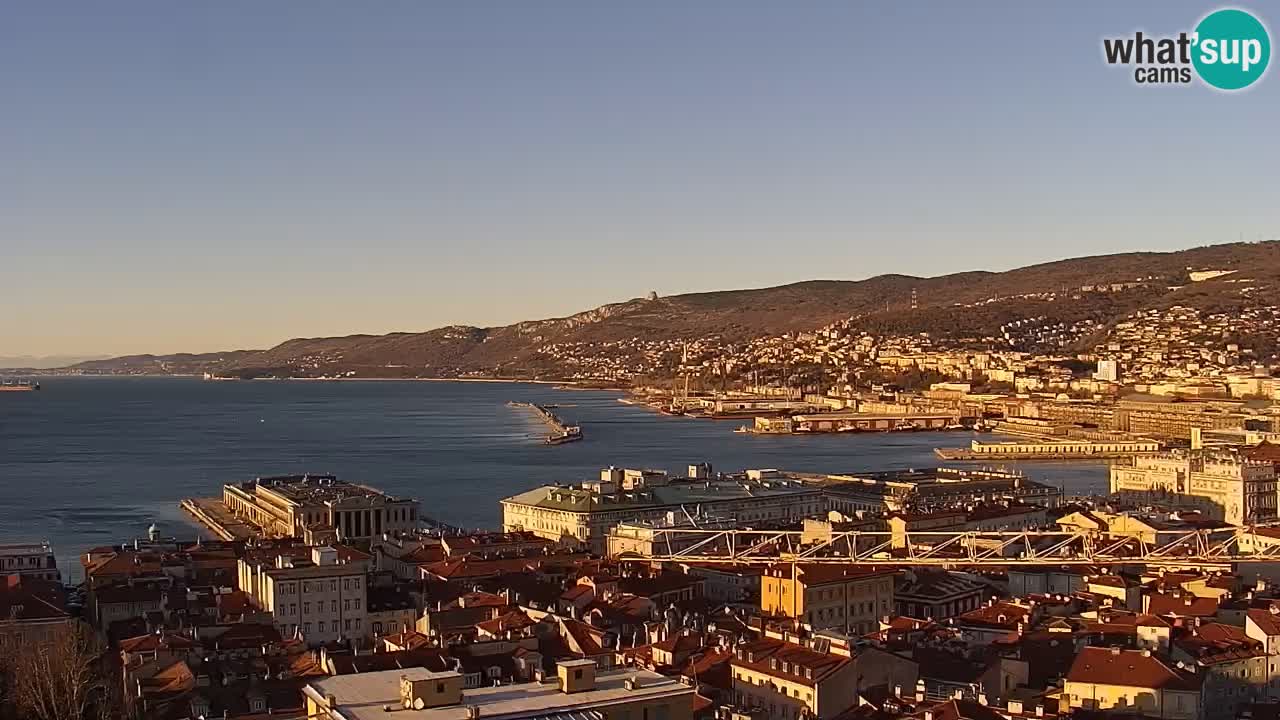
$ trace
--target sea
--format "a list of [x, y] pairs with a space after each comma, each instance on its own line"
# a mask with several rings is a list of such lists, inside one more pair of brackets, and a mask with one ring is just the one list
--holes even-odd
[[[0, 393], [0, 543], [50, 540], [67, 580], [79, 578], [78, 555], [87, 548], [133, 542], [154, 522], [164, 536], [193, 539], [203, 533], [178, 507], [183, 497], [219, 497], [221, 484], [277, 474], [328, 473], [420, 500], [424, 513], [450, 525], [471, 528], [500, 527], [499, 499], [542, 484], [575, 482], [597, 477], [603, 467], [645, 467], [683, 473], [688, 463], [709, 462], [722, 471], [765, 468], [820, 472], [850, 472], [938, 466], [933, 447], [967, 445], [968, 433], [899, 433], [757, 436], [732, 432], [743, 422], [670, 417], [620, 402], [621, 393], [518, 383], [402, 381], [254, 381], [208, 382], [192, 378], [126, 377], [50, 377], [36, 393]], [[1037, 462], [1015, 467], [1034, 479], [1060, 486], [1070, 495], [1105, 492], [1108, 472], [1103, 464]], [[528, 408], [508, 407], [512, 400], [559, 405], [558, 415], [583, 427], [584, 441], [556, 446], [542, 444], [547, 430]]]

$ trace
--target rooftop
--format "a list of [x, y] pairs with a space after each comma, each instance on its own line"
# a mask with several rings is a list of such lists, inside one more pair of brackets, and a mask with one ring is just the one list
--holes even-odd
[[[332, 695], [337, 699], [338, 713], [346, 720], [385, 720], [384, 704], [397, 708], [395, 715], [410, 720], [466, 720], [468, 706], [478, 706], [482, 718], [497, 719], [533, 718], [561, 711], [581, 711], [605, 706], [671, 697], [684, 696], [691, 702], [694, 689], [676, 680], [644, 670], [610, 672], [597, 675], [594, 689], [568, 694], [561, 691], [556, 683], [526, 683], [464, 690], [462, 704], [421, 710], [400, 710], [400, 679], [405, 670], [390, 670], [326, 678], [310, 683], [303, 692], [322, 703], [325, 696]], [[640, 681], [634, 690], [627, 690], [623, 682], [633, 678]]]

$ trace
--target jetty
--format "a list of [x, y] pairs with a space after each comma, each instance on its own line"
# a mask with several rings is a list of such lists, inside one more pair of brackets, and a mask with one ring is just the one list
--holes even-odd
[[219, 539], [227, 541], [246, 541], [259, 536], [258, 528], [235, 516], [227, 507], [220, 498], [188, 498], [181, 501], [181, 508]]
[[583, 439], [582, 429], [579, 425], [567, 423], [552, 411], [552, 406], [542, 405], [535, 403], [510, 401], [507, 406], [522, 408], [527, 408], [533, 411], [547, 426], [552, 431], [544, 440], [545, 444], [552, 445], [565, 444]]

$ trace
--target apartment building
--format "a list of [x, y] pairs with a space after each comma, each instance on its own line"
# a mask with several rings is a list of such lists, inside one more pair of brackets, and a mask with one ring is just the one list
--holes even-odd
[[0, 576], [15, 575], [53, 582], [60, 582], [61, 578], [53, 550], [48, 542], [33, 543], [0, 544]]
[[1204, 676], [1170, 664], [1148, 650], [1128, 650], [1112, 647], [1085, 647], [1080, 651], [1065, 678], [1060, 703], [1063, 709], [1092, 711], [1159, 718], [1163, 720], [1200, 720], [1203, 708], [1201, 690]]
[[767, 615], [796, 619], [816, 629], [839, 628], [848, 633], [863, 635], [878, 630], [878, 619], [892, 613], [894, 606], [894, 570], [851, 566], [822, 565], [807, 565], [794, 568], [779, 566], [769, 568], [761, 577], [761, 609]]
[[238, 561], [239, 589], [247, 593], [258, 607], [272, 614], [274, 624], [285, 637], [300, 635], [311, 645], [349, 639], [366, 646], [373, 630], [368, 618], [368, 582], [369, 564], [367, 560], [344, 561], [339, 559], [337, 550], [331, 547], [314, 547], [309, 562], [279, 555], [273, 563], [242, 559]]
[[912, 660], [873, 648], [867, 648], [854, 652], [845, 636], [818, 633], [808, 638], [786, 633], [766, 632], [765, 637], [735, 646], [729, 660], [734, 704], [743, 710], [759, 712], [751, 716], [796, 720], [803, 718], [823, 720], [841, 715], [857, 704], [859, 689], [876, 685], [913, 687], [918, 679], [918, 665]]

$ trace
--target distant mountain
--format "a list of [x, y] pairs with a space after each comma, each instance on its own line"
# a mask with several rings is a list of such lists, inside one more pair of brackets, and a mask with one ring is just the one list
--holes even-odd
[[236, 364], [261, 352], [254, 350], [233, 351], [199, 354], [181, 353], [169, 355], [157, 355], [147, 354], [92, 360], [74, 364], [64, 369], [86, 373], [117, 374], [182, 375], [198, 375]]
[[632, 340], [675, 340], [716, 337], [730, 343], [768, 335], [811, 330], [853, 317], [856, 327], [882, 333], [928, 333], [961, 341], [997, 334], [1004, 325], [1031, 318], [1069, 323], [1086, 318], [1109, 324], [1136, 310], [1179, 304], [1210, 310], [1234, 310], [1254, 304], [1280, 304], [1280, 241], [1209, 246], [1171, 253], [1131, 253], [1061, 260], [1003, 272], [966, 272], [931, 278], [889, 274], [859, 281], [810, 281], [769, 288], [698, 293], [616, 303], [566, 317], [488, 328], [452, 326], [424, 332], [289, 340], [269, 350], [200, 355], [140, 356], [78, 364], [74, 369], [98, 372], [211, 372], [242, 376], [313, 376], [351, 374], [363, 377], [452, 377], [468, 374], [529, 378], [565, 376], [563, 364], [547, 347], [575, 344], [604, 353], [627, 353]]
[[67, 355], [45, 356], [18, 355], [20, 356], [0, 356], [0, 369], [10, 370], [23, 369], [45, 369], [58, 368], [82, 362], [110, 358], [105, 355]]

